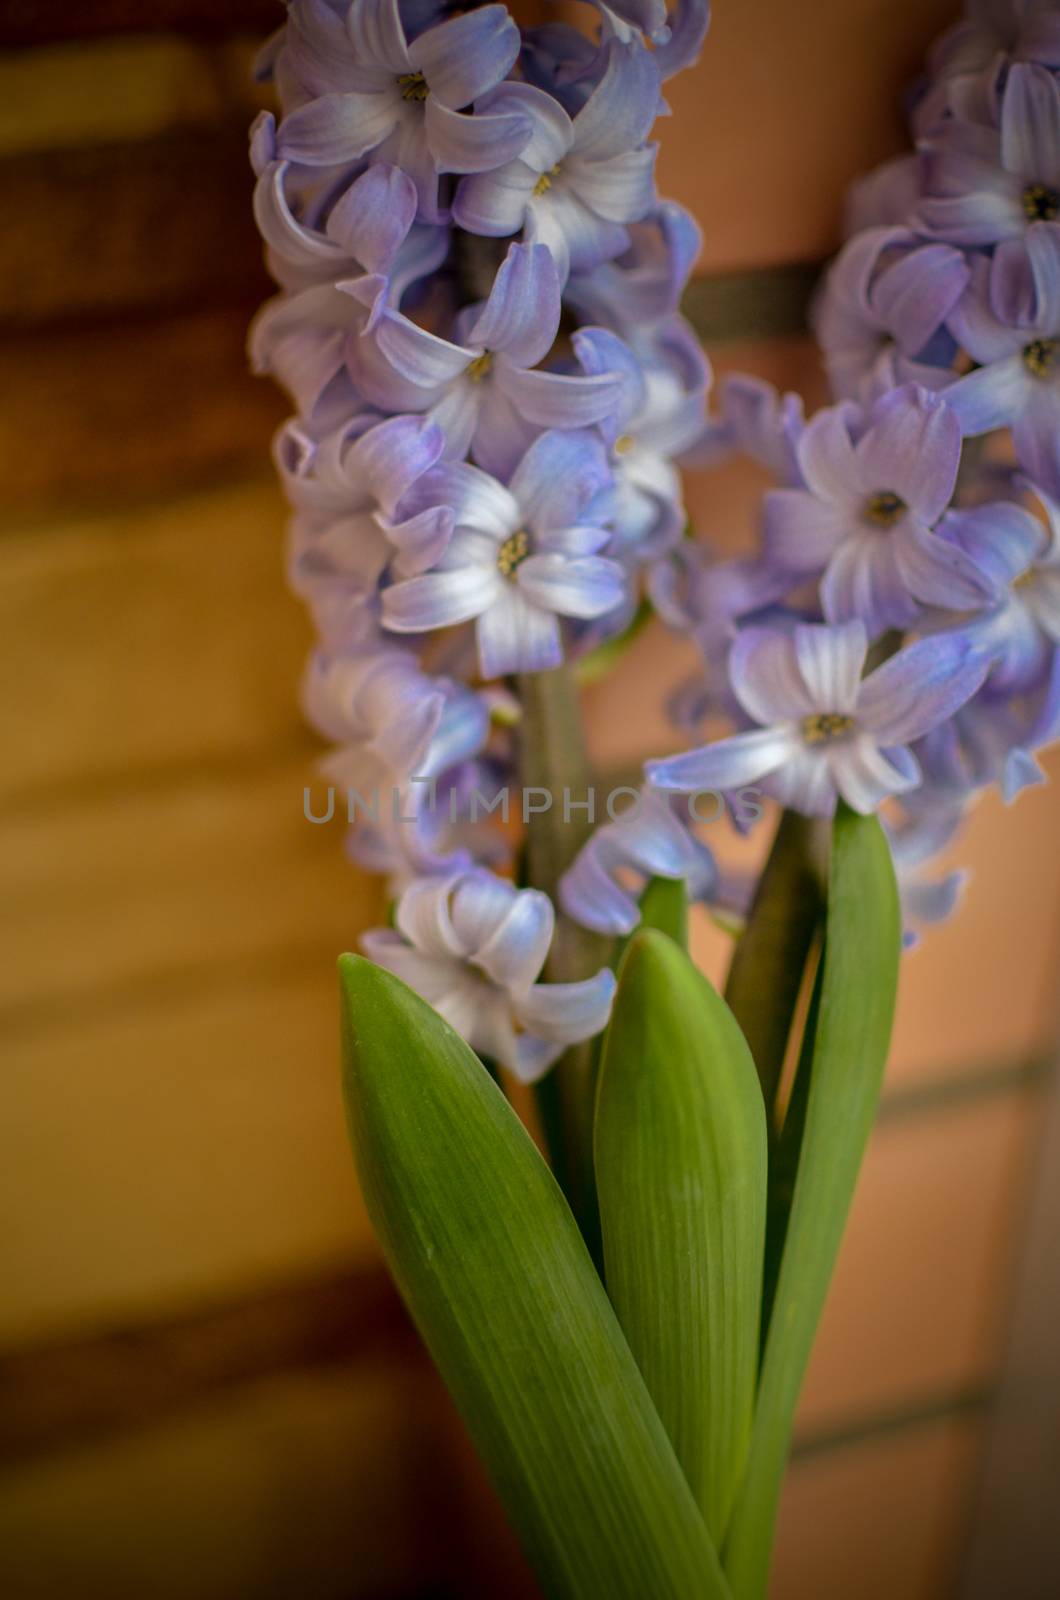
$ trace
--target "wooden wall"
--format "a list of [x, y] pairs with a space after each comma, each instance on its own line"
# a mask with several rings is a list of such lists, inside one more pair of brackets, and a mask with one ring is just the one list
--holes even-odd
[[[304, 823], [300, 797], [316, 748], [300, 722], [295, 693], [308, 630], [283, 584], [282, 508], [267, 461], [281, 400], [245, 371], [244, 325], [267, 290], [250, 216], [244, 129], [257, 104], [247, 64], [280, 12], [269, 0], [2, 1], [0, 16], [0, 627], [4, 952], [0, 972], [0, 1050], [3, 1055], [0, 1580], [11, 1600], [55, 1600], [64, 1593], [253, 1599], [528, 1593], [525, 1579], [451, 1414], [378, 1267], [345, 1149], [336, 1084], [333, 958], [377, 913], [377, 890], [343, 863], [339, 833]], [[960, 852], [976, 871], [963, 913], [907, 963], [892, 1078], [805, 1396], [797, 1458], [783, 1508], [777, 1596], [944, 1597], [954, 1585], [1004, 1327], [1007, 1285], [1053, 1042], [1060, 871], [1056, 790], [1031, 793], [1013, 813], [987, 801]], [[704, 63], [673, 86], [674, 119], [662, 125], [661, 184], [699, 213], [707, 242], [692, 302], [719, 370], [740, 365], [824, 393], [800, 317], [813, 266], [834, 247], [843, 184], [900, 144], [899, 91], [951, 6], [859, 0], [720, 0]], [[657, 707], [687, 659], [663, 636], [649, 633], [619, 681], [594, 691], [592, 715], [600, 756], [617, 761], [668, 738]], [[703, 531], [739, 544], [759, 486], [749, 472], [730, 469], [689, 486]], [[716, 971], [724, 951], [702, 928], [702, 959]]]

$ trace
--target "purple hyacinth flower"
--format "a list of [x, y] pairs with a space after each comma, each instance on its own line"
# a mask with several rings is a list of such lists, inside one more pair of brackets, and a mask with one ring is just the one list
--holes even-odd
[[798, 625], [789, 633], [750, 627], [739, 634], [729, 658], [730, 679], [738, 702], [758, 727], [675, 757], [646, 764], [646, 775], [656, 787], [683, 792], [736, 789], [759, 782], [783, 804], [811, 816], [832, 816], [839, 795], [858, 813], [874, 812], [885, 798], [916, 787], [920, 771], [907, 745], [952, 715], [981, 685], [989, 662], [956, 634], [924, 639], [904, 649], [861, 679], [869, 642], [864, 625], [857, 620], [838, 626]]
[[[559, 901], [566, 914], [581, 925], [605, 935], [619, 936], [631, 934], [641, 919], [636, 897], [652, 876], [685, 881], [690, 900], [709, 899], [718, 885], [718, 872], [710, 850], [693, 836], [668, 798], [645, 787], [625, 813], [597, 827], [559, 883]], [[635, 893], [630, 889], [631, 878], [638, 884]]]
[[375, 930], [363, 936], [362, 945], [369, 958], [396, 974], [426, 999], [476, 1050], [528, 1083], [540, 1078], [567, 1047], [598, 1034], [607, 1022], [615, 987], [614, 975], [606, 968], [581, 983], [536, 983], [552, 942], [556, 914], [546, 894], [534, 889], [519, 889], [479, 867], [445, 878], [420, 879], [408, 887], [397, 904], [395, 930]]
[[1060, 214], [1060, 87], [1052, 73], [1039, 66], [1015, 64], [1009, 71], [1002, 96], [999, 128], [949, 118], [921, 143], [923, 196], [914, 224], [929, 235], [967, 246], [986, 246], [1023, 235], [1034, 222], [1055, 220]]
[[1055, 650], [1045, 680], [1030, 693], [997, 693], [988, 682], [952, 719], [931, 731], [917, 744], [915, 752], [927, 781], [936, 789], [962, 801], [978, 789], [997, 784], [1006, 803], [1011, 803], [1025, 787], [1044, 784], [1047, 778], [1035, 757], [1035, 751], [1060, 739], [1060, 650]]
[[348, 643], [351, 628], [359, 634], [364, 607], [373, 601], [379, 579], [387, 568], [407, 575], [429, 568], [443, 553], [453, 530], [453, 516], [445, 506], [428, 507], [411, 516], [398, 509], [403, 497], [440, 458], [445, 441], [440, 429], [422, 418], [402, 416], [379, 421], [371, 417], [356, 418], [318, 440], [297, 420], [287, 423], [278, 436], [275, 451], [277, 466], [288, 497], [296, 512], [291, 531], [290, 579], [293, 588], [309, 602], [321, 636], [334, 648]]
[[610, 452], [613, 483], [605, 493], [607, 518], [615, 529], [610, 554], [642, 562], [658, 559], [681, 538], [686, 522], [680, 475], [673, 462], [698, 441], [704, 430], [706, 397], [710, 381], [710, 368], [695, 336], [686, 337], [683, 323], [679, 319], [654, 341], [653, 360], [643, 361], [615, 335], [605, 329], [583, 328], [572, 335], [573, 348], [585, 372], [592, 375], [617, 374], [620, 387], [612, 410], [600, 427]]
[[590, 503], [610, 481], [604, 448], [597, 437], [580, 431], [550, 432], [541, 435], [518, 465], [507, 487], [478, 469], [462, 463], [436, 468], [422, 478], [401, 509], [425, 514], [439, 504], [451, 509], [456, 530], [436, 570], [391, 585], [382, 595], [382, 624], [397, 632], [417, 633], [475, 620], [480, 670], [484, 678], [555, 667], [563, 660], [559, 617], [600, 618], [625, 600], [625, 573], [619, 564], [597, 553], [608, 543], [609, 531], [593, 519]]
[[952, 842], [961, 827], [966, 813], [963, 803], [954, 803], [923, 786], [901, 798], [899, 814], [893, 818], [885, 814], [882, 819], [894, 863], [903, 923], [903, 948], [909, 951], [918, 945], [922, 928], [944, 923], [955, 911], [969, 880], [968, 871], [956, 870], [930, 877], [925, 871], [942, 850]]
[[945, 394], [966, 435], [977, 435], [1002, 427], [1011, 427], [1018, 458], [1026, 474], [1055, 498], [1060, 498], [1060, 225], [1040, 223], [1029, 229], [1024, 246], [1011, 242], [998, 246], [992, 262], [980, 258], [973, 263], [971, 283], [950, 318], [950, 331], [980, 367], [955, 383]]
[[672, 201], [657, 203], [648, 217], [628, 228], [630, 246], [618, 259], [601, 263], [587, 273], [572, 273], [563, 296], [584, 322], [604, 326], [633, 346], [676, 312], [702, 246], [702, 235], [692, 216]]
[[749, 374], [737, 373], [726, 375], [720, 386], [721, 417], [710, 423], [702, 440], [689, 457], [689, 465], [711, 467], [734, 451], [747, 455], [764, 468], [780, 483], [788, 487], [801, 487], [803, 483], [797, 448], [805, 423], [803, 398], [795, 392], [779, 393], [772, 383]]
[[359, 332], [388, 302], [397, 306], [409, 285], [440, 267], [450, 245], [446, 230], [414, 223], [417, 199], [410, 178], [396, 168], [380, 165], [360, 175], [312, 225], [292, 212], [286, 194], [287, 163], [271, 160], [262, 170], [255, 192], [255, 214], [266, 245], [269, 270], [287, 292], [268, 302], [255, 317], [248, 340], [254, 370], [271, 373], [288, 389], [302, 413], [311, 413], [342, 367], [349, 334]]
[[1048, 530], [1026, 509], [1009, 502], [992, 503], [948, 515], [940, 525], [939, 534], [957, 545], [975, 562], [991, 592], [991, 603], [966, 628], [967, 634], [994, 660], [988, 682], [992, 691], [1015, 693], [1033, 691], [1047, 673], [1055, 648], [1060, 645], [1060, 507], [1043, 496], [1050, 522]]
[[1038, 62], [1051, 68], [1060, 68], [1060, 19], [1053, 0], [966, 0], [963, 17], [936, 41], [928, 57], [932, 76], [948, 79], [982, 74], [996, 67], [999, 57], [1019, 62]]
[[835, 395], [869, 404], [887, 390], [914, 381], [931, 389], [941, 388], [952, 381], [955, 346], [943, 327], [968, 283], [969, 269], [961, 252], [945, 244], [921, 244], [913, 234], [901, 228], [871, 228], [847, 243], [828, 273], [814, 310], [813, 323]]
[[540, 431], [547, 427], [583, 428], [601, 420], [612, 407], [623, 382], [620, 375], [603, 372], [586, 378], [536, 369], [548, 353], [558, 331], [561, 312], [560, 285], [550, 251], [543, 245], [512, 245], [499, 270], [487, 301], [459, 313], [455, 343], [425, 330], [397, 312], [384, 310], [373, 331], [353, 340], [347, 348], [351, 375], [368, 400], [383, 409], [426, 413], [445, 431], [449, 459], [462, 459], [470, 451], [477, 464], [496, 476], [507, 477]]
[[629, 236], [624, 225], [645, 218], [654, 203], [653, 178], [655, 147], [643, 144], [658, 109], [658, 74], [651, 55], [640, 46], [610, 44], [604, 76], [573, 119], [553, 97], [528, 84], [506, 83], [481, 102], [484, 113], [525, 115], [533, 121], [533, 135], [518, 156], [493, 170], [463, 178], [453, 204], [453, 220], [472, 233], [501, 237], [525, 228], [528, 241], [548, 245], [563, 284], [570, 271], [583, 272], [629, 248]]
[[519, 32], [504, 6], [493, 4], [444, 20], [408, 41], [397, 0], [353, 0], [345, 20], [351, 47], [328, 53], [315, 50], [311, 70], [313, 96], [288, 112], [277, 133], [280, 156], [304, 166], [334, 166], [367, 158], [401, 167], [414, 181], [423, 219], [441, 221], [437, 198], [438, 174], [475, 172], [511, 160], [530, 134], [530, 124], [516, 109], [485, 116], [460, 114], [505, 79], [519, 52]]
[[[820, 411], [804, 429], [796, 450], [806, 488], [769, 491], [765, 501], [765, 539], [768, 556], [794, 576], [821, 574], [820, 593], [824, 617], [832, 623], [860, 617], [872, 637], [915, 621], [922, 602], [957, 609], [980, 606], [985, 598], [976, 569], [963, 553], [931, 531], [952, 496], [962, 448], [958, 420], [939, 397], [913, 384], [882, 396], [865, 415], [848, 403]], [[851, 429], [856, 424], [861, 432], [856, 444]]]

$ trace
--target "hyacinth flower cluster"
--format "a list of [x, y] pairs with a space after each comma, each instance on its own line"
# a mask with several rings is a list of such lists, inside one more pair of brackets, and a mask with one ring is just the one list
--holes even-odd
[[[848, 236], [817, 294], [812, 317], [835, 402], [807, 421], [800, 399], [745, 376], [727, 380], [705, 454], [743, 451], [773, 474], [776, 485], [763, 500], [756, 553], [740, 560], [717, 558], [703, 539], [680, 544], [649, 575], [656, 606], [673, 627], [693, 636], [704, 672], [675, 703], [687, 726], [712, 713], [735, 725], [733, 734], [647, 766], [649, 781], [666, 794], [759, 784], [782, 804], [810, 817], [830, 817], [839, 798], [858, 812], [879, 811], [892, 840], [907, 917], [907, 943], [954, 908], [962, 874], [931, 878], [931, 860], [952, 839], [975, 797], [995, 787], [1009, 800], [1044, 777], [1035, 755], [1060, 729], [1060, 7], [1014, 0], [976, 5], [937, 45], [911, 104], [913, 150], [856, 183], [848, 200]], [[636, 919], [616, 916], [594, 889], [602, 861], [618, 861], [613, 828], [566, 880], [564, 900], [570, 912], [601, 931], [626, 932]]]
[[251, 329], [252, 361], [286, 388], [298, 411], [276, 439], [275, 461], [292, 508], [289, 578], [308, 606], [320, 640], [305, 676], [306, 712], [334, 748], [324, 774], [366, 801], [349, 841], [354, 860], [387, 876], [399, 900], [394, 931], [369, 936], [366, 949], [422, 992], [493, 1060], [524, 1080], [540, 1076], [566, 1047], [598, 1033], [607, 1019], [615, 979], [606, 967], [570, 983], [537, 984], [551, 941], [555, 911], [547, 894], [511, 885], [512, 840], [475, 816], [513, 777], [521, 711], [517, 683], [596, 649], [630, 624], [650, 568], [678, 544], [686, 527], [676, 460], [705, 433], [709, 367], [677, 307], [700, 244], [693, 220], [655, 195], [653, 130], [666, 78], [695, 58], [707, 26], [705, 0], [600, 7], [595, 40], [563, 23], [521, 32], [502, 4], [468, 9], [396, 0], [292, 0], [286, 24], [265, 49], [260, 70], [275, 83], [281, 114], [262, 114], [252, 132], [256, 216], [279, 292]]

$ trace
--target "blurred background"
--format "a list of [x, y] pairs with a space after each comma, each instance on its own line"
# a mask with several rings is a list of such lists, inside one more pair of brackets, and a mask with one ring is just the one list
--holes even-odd
[[[334, 956], [378, 916], [377, 888], [343, 863], [339, 832], [305, 825], [300, 806], [316, 750], [296, 705], [308, 626], [283, 584], [283, 507], [269, 467], [269, 436], [285, 411], [279, 394], [246, 373], [244, 328], [268, 288], [251, 219], [245, 128], [261, 99], [248, 78], [253, 51], [283, 15], [271, 0], [0, 0], [0, 631], [4, 948], [0, 976], [2, 1285], [0, 1296], [0, 1587], [7, 1600], [106, 1595], [111, 1600], [436, 1600], [534, 1593], [454, 1416], [383, 1273], [356, 1191], [338, 1102]], [[1060, 1136], [1052, 1086], [1060, 947], [1060, 788], [1031, 790], [1012, 811], [986, 800], [953, 856], [974, 870], [961, 914], [906, 961], [890, 1081], [810, 1374], [780, 1523], [776, 1600], [1052, 1596], [1057, 1592]], [[838, 238], [842, 191], [853, 176], [905, 145], [900, 100], [931, 39], [956, 13], [951, 0], [720, 0], [702, 64], [669, 86], [675, 117], [661, 124], [660, 188], [697, 213], [706, 243], [688, 307], [719, 371], [747, 368], [822, 401], [825, 389], [804, 325], [807, 293]], [[615, 763], [673, 746], [659, 706], [689, 664], [679, 645], [652, 630], [589, 706], [598, 757]], [[696, 525], [732, 549], [747, 541], [760, 481], [740, 467], [688, 482]], [[716, 976], [726, 953], [720, 934], [700, 929], [700, 956]]]

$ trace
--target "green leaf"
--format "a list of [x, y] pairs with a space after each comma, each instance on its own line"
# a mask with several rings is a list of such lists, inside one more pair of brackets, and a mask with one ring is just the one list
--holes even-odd
[[653, 877], [647, 883], [640, 900], [641, 928], [657, 930], [665, 934], [684, 950], [688, 948], [688, 913], [687, 890], [684, 880]]
[[771, 1135], [774, 1130], [775, 1101], [788, 1041], [805, 970], [821, 914], [822, 886], [815, 862], [820, 826], [794, 812], [783, 813], [758, 886], [746, 927], [736, 945], [725, 989], [725, 998], [741, 1026], [757, 1066], [765, 1098]]
[[616, 1001], [604, 1048], [595, 1124], [595, 1152], [608, 1290], [627, 1338], [714, 1539], [720, 1543], [747, 1457], [758, 1363], [760, 1299], [765, 1225], [767, 1144], [763, 1101], [750, 1051], [727, 1006], [680, 948], [659, 931], [634, 934], [622, 964]]
[[841, 808], [834, 826], [829, 878], [826, 942], [798, 1168], [763, 1363], [748, 1467], [733, 1516], [725, 1554], [726, 1566], [737, 1600], [759, 1600], [766, 1590], [775, 1517], [796, 1404], [878, 1102], [892, 1026], [900, 951], [900, 916], [890, 850], [878, 821]]
[[365, 1199], [393, 1274], [491, 1475], [547, 1595], [563, 1600], [726, 1599], [728, 1592], [714, 1548], [562, 1194], [514, 1112], [467, 1045], [429, 1006], [395, 977], [355, 956], [339, 961], [343, 1004], [344, 1084], [351, 1136]]

